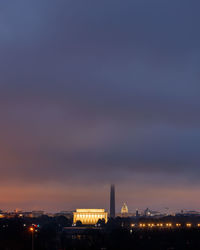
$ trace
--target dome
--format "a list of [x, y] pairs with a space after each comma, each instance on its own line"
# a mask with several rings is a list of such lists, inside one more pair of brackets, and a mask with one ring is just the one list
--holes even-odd
[[128, 212], [128, 208], [126, 204], [127, 203], [124, 203], [121, 209], [121, 213], [123, 214], [127, 214]]

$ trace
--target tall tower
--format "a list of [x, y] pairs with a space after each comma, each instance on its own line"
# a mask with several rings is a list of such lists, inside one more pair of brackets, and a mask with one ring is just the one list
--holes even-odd
[[115, 218], [115, 187], [112, 183], [110, 191], [110, 218]]

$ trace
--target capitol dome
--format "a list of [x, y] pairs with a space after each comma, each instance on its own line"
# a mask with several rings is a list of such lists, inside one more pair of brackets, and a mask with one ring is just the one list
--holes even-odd
[[121, 214], [127, 214], [128, 212], [128, 208], [126, 204], [127, 203], [124, 203], [121, 209]]

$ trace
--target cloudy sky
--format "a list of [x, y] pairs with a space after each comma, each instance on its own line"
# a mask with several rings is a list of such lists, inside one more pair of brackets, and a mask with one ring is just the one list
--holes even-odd
[[199, 0], [35, 0], [0, 0], [0, 208], [10, 210], [15, 208], [26, 209], [44, 209], [48, 211], [70, 210], [79, 207], [98, 207], [109, 208], [109, 185], [114, 182], [116, 186], [117, 210], [126, 201], [131, 211], [148, 207], [161, 210], [166, 206], [173, 210], [184, 209], [200, 209], [200, 69], [200, 37], [199, 28], [200, 18], [199, 14], [200, 4]]

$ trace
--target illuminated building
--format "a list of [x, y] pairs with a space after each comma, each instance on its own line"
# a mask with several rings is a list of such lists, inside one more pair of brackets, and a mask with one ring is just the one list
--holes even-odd
[[146, 208], [144, 212], [144, 216], [147, 216], [145, 217], [150, 216], [151, 216], [151, 213], [149, 208]]
[[147, 207], [144, 211], [144, 216], [146, 217], [150, 217], [155, 216], [153, 217], [160, 216], [160, 213], [157, 211], [153, 211], [148, 208]]
[[137, 219], [140, 215], [139, 216], [139, 212], [140, 211], [136, 210], [136, 214], [135, 215]]
[[110, 196], [110, 218], [115, 218], [115, 186], [113, 185], [111, 185]]
[[104, 209], [76, 209], [76, 212], [73, 213], [73, 223], [76, 224], [78, 220], [79, 221], [83, 224], [86, 224], [91, 225], [95, 224], [100, 220], [98, 219], [105, 220], [106, 224], [108, 219], [107, 212], [106, 213]]
[[4, 218], [6, 216], [2, 213], [0, 213], [0, 218]]
[[123, 215], [127, 215], [128, 213], [128, 208], [126, 204], [127, 203], [124, 203], [121, 209], [121, 214]]

